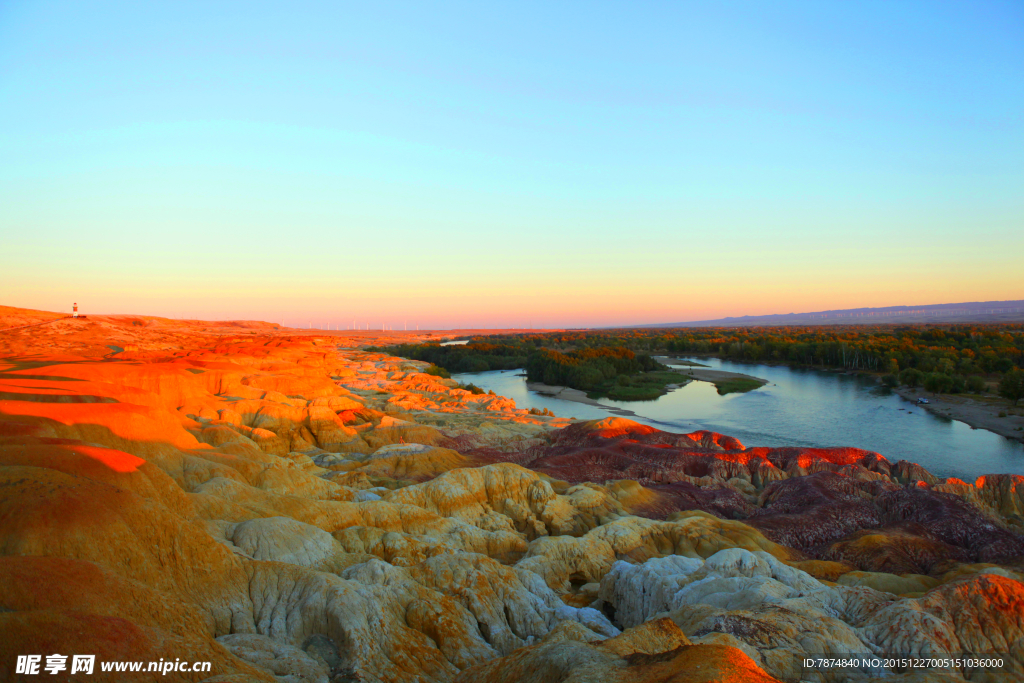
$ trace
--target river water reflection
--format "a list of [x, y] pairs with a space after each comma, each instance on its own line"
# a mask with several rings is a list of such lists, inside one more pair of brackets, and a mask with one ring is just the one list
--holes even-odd
[[[782, 366], [736, 363], [710, 358], [692, 359], [716, 369], [752, 375], [768, 380], [769, 384], [750, 393], [719, 396], [713, 384], [695, 381], [654, 401], [632, 402], [601, 400], [602, 404], [637, 413], [632, 419], [673, 433], [707, 429], [738, 438], [747, 446], [852, 446], [879, 452], [891, 461], [905, 459], [921, 464], [938, 477], [959, 477], [970, 483], [981, 474], [1005, 473], [1024, 474], [1024, 444], [959, 422], [928, 413], [883, 387], [869, 377]], [[519, 408], [550, 408], [556, 415], [583, 419], [608, 417], [611, 413], [605, 409], [538, 394], [528, 390], [521, 370], [452, 375], [457, 379], [514, 399]]]

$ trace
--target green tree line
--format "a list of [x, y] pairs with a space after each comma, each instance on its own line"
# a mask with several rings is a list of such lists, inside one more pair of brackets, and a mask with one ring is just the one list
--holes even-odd
[[526, 366], [527, 354], [531, 346], [476, 342], [471, 344], [443, 346], [437, 343], [419, 344], [406, 344], [384, 347], [370, 347], [366, 350], [382, 352], [401, 357], [428, 362], [451, 373], [469, 373], [522, 368]]
[[425, 372], [447, 378], [452, 373], [469, 373], [526, 368], [528, 381], [575, 388], [593, 394], [623, 400], [652, 400], [664, 393], [668, 384], [680, 384], [686, 381], [685, 376], [668, 371], [667, 367], [653, 360], [649, 354], [639, 354], [622, 347], [594, 347], [586, 346], [565, 351], [538, 346], [535, 339], [527, 340], [513, 337], [502, 343], [473, 342], [466, 345], [406, 344], [384, 347], [370, 347], [366, 349], [431, 363]]
[[551, 385], [566, 386], [590, 392], [598, 390], [607, 381], [656, 370], [667, 370], [666, 366], [656, 362], [648, 354], [638, 355], [628, 349], [618, 348], [585, 348], [564, 353], [556, 350], [542, 348], [531, 351], [526, 360], [527, 380]]

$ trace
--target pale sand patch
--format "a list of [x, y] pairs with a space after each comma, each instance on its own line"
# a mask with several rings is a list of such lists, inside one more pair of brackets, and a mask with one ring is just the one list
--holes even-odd
[[600, 403], [600, 402], [587, 396], [586, 392], [572, 388], [535, 382], [527, 382], [526, 385], [529, 390], [542, 394], [569, 401], [595, 406], [616, 414], [626, 416], [636, 416], [635, 412]]
[[[1006, 401], [961, 395], [934, 395], [921, 388], [901, 387], [893, 390], [904, 399], [916, 402], [917, 398], [922, 397], [929, 399], [930, 404], [914, 404], [919, 408], [940, 416], [963, 422], [974, 428], [984, 429], [1008, 438], [1024, 442], [1024, 431], [1019, 430], [1024, 424], [1024, 406], [1012, 407]], [[998, 417], [999, 412], [1007, 412], [1007, 417]]]
[[[704, 366], [691, 366], [689, 367], [674, 367], [673, 370], [696, 380], [713, 383], [731, 380], [732, 379], [747, 379], [757, 381], [763, 385], [769, 383], [765, 379], [746, 374], [711, 369]], [[684, 363], [683, 362], [668, 356], [656, 356], [654, 359], [667, 365]]]
[[746, 374], [707, 369], [693, 368], [692, 369], [680, 370], [681, 373], [696, 380], [713, 383], [731, 380], [732, 379], [747, 379], [757, 381], [763, 385], [768, 383], [767, 380]]

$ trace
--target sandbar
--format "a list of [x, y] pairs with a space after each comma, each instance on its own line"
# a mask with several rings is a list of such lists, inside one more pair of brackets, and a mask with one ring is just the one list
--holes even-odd
[[[993, 397], [960, 395], [935, 395], [921, 388], [900, 387], [893, 390], [904, 399], [914, 402], [917, 407], [946, 418], [963, 422], [976, 429], [984, 429], [1008, 438], [1024, 442], [1024, 406], [1008, 406], [1006, 402]], [[929, 404], [916, 404], [917, 398], [927, 398]], [[1005, 417], [1000, 417], [998, 413], [1005, 413]]]

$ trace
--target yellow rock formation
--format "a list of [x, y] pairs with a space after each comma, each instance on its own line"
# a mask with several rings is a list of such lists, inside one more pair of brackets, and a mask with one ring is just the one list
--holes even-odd
[[[676, 476], [667, 488], [621, 476], [568, 483], [522, 465], [561, 436], [613, 439], [655, 438], [657, 430], [618, 417], [586, 423], [530, 414], [505, 397], [473, 394], [421, 371], [425, 364], [360, 350], [368, 342], [388, 341], [366, 334], [301, 335], [259, 323], [203, 323], [109, 316], [50, 322], [49, 314], [0, 309], [6, 321], [45, 323], [0, 334], [0, 674], [6, 680], [18, 654], [95, 653], [102, 660], [208, 659], [212, 673], [179, 675], [175, 680], [413, 683], [754, 681], [797, 680], [796, 654], [863, 647], [875, 651], [1011, 653], [1007, 676], [1022, 674], [1022, 586], [1017, 568], [1000, 562], [937, 562], [928, 574], [868, 572], [850, 562], [883, 563], [914, 546], [897, 533], [851, 535], [832, 545], [841, 559], [818, 559], [772, 541], [754, 517], [736, 521], [679, 505], [675, 491], [710, 492], [740, 512], [780, 500], [787, 492], [772, 484], [818, 471], [866, 487], [902, 486], [901, 477], [975, 506], [998, 531], [1020, 527], [1024, 503], [1020, 477], [985, 477], [975, 483], [929, 480], [911, 467], [890, 475], [845, 453], [835, 462], [805, 456], [776, 465], [763, 452], [710, 432], [671, 436], [672, 444], [701, 453], [704, 470]], [[122, 680], [98, 671], [94, 680]], [[936, 674], [958, 681], [962, 672]]]

